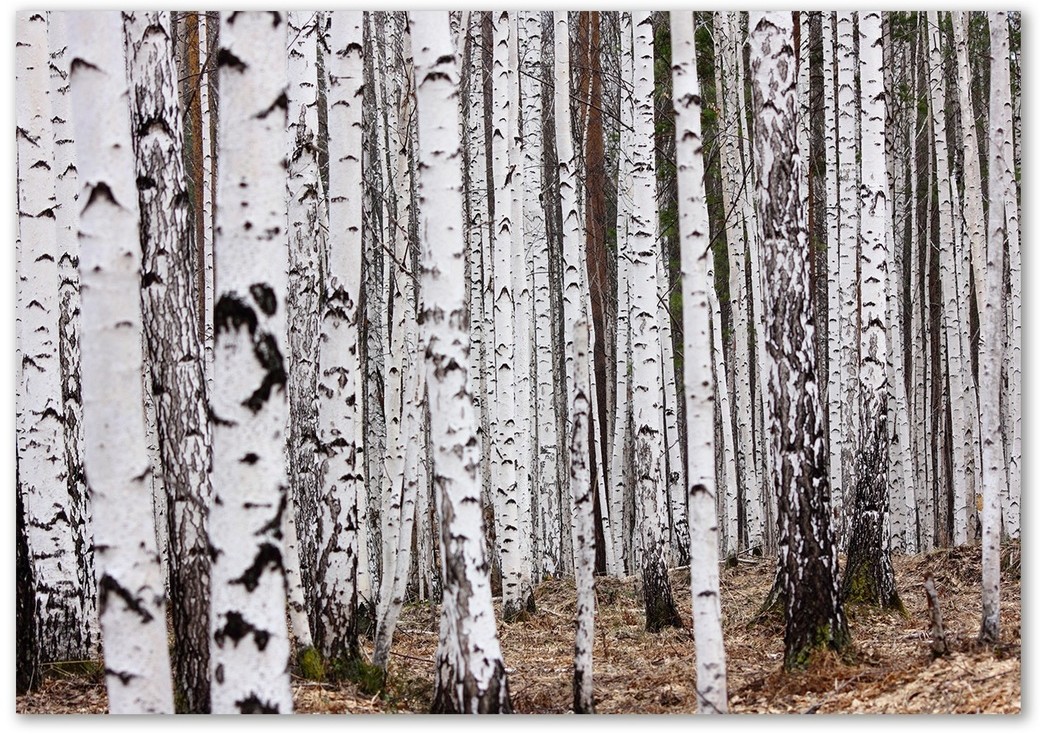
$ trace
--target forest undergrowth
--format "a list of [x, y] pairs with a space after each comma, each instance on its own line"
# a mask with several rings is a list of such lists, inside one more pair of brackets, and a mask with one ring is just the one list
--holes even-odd
[[[847, 608], [854, 646], [846, 656], [820, 655], [805, 673], [783, 672], [782, 620], [777, 616], [754, 621], [773, 580], [773, 562], [742, 558], [722, 571], [721, 585], [731, 713], [1019, 713], [1021, 709], [1021, 549], [1018, 543], [1004, 546], [1001, 561], [1001, 644], [991, 649], [975, 644], [980, 614], [980, 547], [968, 546], [894, 558], [898, 584], [908, 615], [853, 606]], [[651, 634], [644, 631], [639, 576], [617, 579], [598, 577], [594, 673], [596, 713], [689, 714], [696, 712], [692, 626]], [[573, 645], [574, 586], [571, 581], [547, 580], [535, 588], [538, 611], [513, 624], [498, 624], [516, 714], [562, 714], [570, 712]], [[438, 607], [427, 603], [406, 604], [394, 639], [388, 676], [381, 690], [372, 679], [336, 684], [292, 678], [296, 713], [427, 713], [433, 688], [433, 656], [437, 645]], [[108, 708], [103, 676], [88, 670], [51, 669], [39, 691], [17, 698], [17, 713], [103, 713]], [[927, 571], [934, 575], [951, 654], [934, 660], [930, 650], [929, 625], [923, 581]], [[683, 620], [690, 620], [689, 572], [681, 568], [670, 571], [673, 587]]]

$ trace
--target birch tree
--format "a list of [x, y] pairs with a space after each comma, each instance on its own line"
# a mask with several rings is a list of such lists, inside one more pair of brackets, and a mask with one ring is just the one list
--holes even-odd
[[223, 160], [218, 172], [218, 217], [215, 270], [219, 292], [215, 309], [213, 420], [213, 503], [209, 520], [213, 558], [211, 589], [211, 704], [213, 713], [292, 713], [288, 668], [289, 658], [283, 552], [283, 532], [288, 502], [284, 439], [287, 414], [285, 346], [288, 252], [287, 213], [285, 191], [288, 104], [285, 53], [287, 35], [285, 15], [275, 12], [221, 13], [219, 68], [221, 92], [217, 143]]
[[492, 140], [492, 160], [494, 187], [494, 311], [496, 398], [493, 445], [500, 456], [500, 466], [494, 480], [496, 487], [496, 541], [502, 565], [503, 618], [511, 621], [534, 602], [529, 585], [524, 583], [521, 567], [523, 562], [520, 537], [520, 516], [523, 510], [518, 479], [519, 444], [517, 420], [517, 402], [518, 366], [515, 361], [516, 329], [516, 294], [513, 287], [513, 249], [518, 227], [513, 204], [516, 196], [515, 180], [517, 117], [517, 95], [512, 92], [517, 83], [514, 65], [516, 44], [514, 14], [497, 10], [494, 16], [493, 108], [495, 112]]
[[320, 376], [318, 414], [321, 489], [316, 534], [318, 544], [315, 578], [319, 584], [313, 630], [317, 649], [327, 661], [343, 661], [357, 657], [358, 571], [358, 507], [364, 496], [363, 431], [359, 399], [361, 371], [360, 352], [359, 305], [361, 297], [362, 209], [361, 192], [364, 172], [362, 159], [363, 53], [363, 13], [359, 11], [333, 11], [331, 19], [331, 53], [329, 61], [328, 119], [330, 127], [341, 132], [329, 138], [329, 229], [318, 365]]
[[979, 379], [983, 467], [982, 548], [982, 618], [978, 637], [980, 642], [992, 644], [1000, 640], [1000, 542], [1001, 486], [1007, 475], [999, 415], [1003, 342], [1003, 311], [1002, 306], [1006, 211], [1013, 160], [1008, 157], [1010, 86], [1007, 61], [1009, 53], [1006, 13], [989, 13], [990, 63], [988, 186], [989, 210], [987, 224], [986, 260], [980, 314], [982, 332], [979, 348]]
[[85, 462], [92, 501], [95, 562], [109, 710], [113, 713], [173, 713], [164, 593], [153, 521], [143, 409], [139, 215], [135, 184], [125, 56], [120, 13], [113, 11], [76, 12], [69, 20], [70, 79], [81, 202], [79, 229], [82, 281], [82, 374]]
[[669, 626], [681, 626], [667, 574], [665, 551], [667, 511], [664, 470], [664, 450], [661, 398], [662, 394], [660, 333], [657, 315], [657, 260], [659, 256], [657, 230], [657, 204], [655, 196], [655, 166], [653, 146], [653, 42], [651, 13], [633, 13], [634, 84], [633, 205], [630, 222], [631, 264], [631, 322], [632, 334], [634, 444], [637, 502], [642, 546], [642, 581], [647, 631], [657, 631]]
[[573, 690], [573, 707], [575, 713], [594, 713], [592, 656], [593, 652], [595, 599], [594, 588], [595, 554], [595, 530], [593, 510], [594, 490], [591, 482], [589, 440], [590, 427], [589, 374], [589, 322], [583, 318], [575, 324], [575, 379], [571, 401], [570, 470], [570, 486], [573, 504], [571, 533], [574, 557], [577, 601]]
[[860, 422], [856, 454], [854, 516], [842, 586], [844, 600], [851, 602], [864, 602], [887, 608], [902, 608], [896, 589], [889, 542], [888, 432], [887, 317], [888, 246], [886, 229], [890, 227], [885, 142], [886, 101], [883, 81], [881, 15], [877, 11], [858, 14], [860, 72], [861, 148], [860, 277], [859, 390]]
[[445, 574], [438, 648], [435, 657], [434, 713], [507, 713], [511, 711], [506, 674], [495, 627], [480, 506], [480, 462], [469, 370], [469, 336], [466, 318], [462, 176], [458, 103], [459, 75], [446, 11], [409, 12], [409, 22], [414, 40], [418, 139], [421, 252], [420, 282], [433, 459], [432, 476], [439, 508]]
[[86, 498], [70, 495], [66, 441], [76, 437], [63, 431], [64, 412], [60, 350], [59, 278], [56, 219], [54, 138], [49, 90], [50, 85], [47, 14], [22, 11], [16, 17], [16, 62], [17, 250], [18, 360], [17, 423], [18, 491], [23, 503], [28, 559], [32, 567], [37, 611], [36, 638], [43, 661], [80, 659], [91, 656], [94, 648], [88, 616], [93, 612], [87, 596], [92, 587], [84, 583], [77, 549], [90, 546], [90, 534], [85, 528]]
[[533, 293], [533, 339], [535, 384], [533, 389], [535, 412], [536, 459], [535, 486], [532, 491], [536, 498], [538, 535], [541, 547], [537, 562], [543, 574], [558, 574], [562, 562], [559, 533], [559, 494], [556, 403], [553, 399], [552, 316], [550, 308], [549, 251], [542, 183], [543, 155], [543, 136], [542, 51], [543, 44], [541, 11], [520, 13], [520, 38], [524, 42], [521, 63], [520, 88], [525, 111], [522, 148], [524, 173], [523, 230], [529, 242]]
[[670, 17], [672, 54], [673, 100], [676, 113], [676, 154], [682, 276], [684, 384], [687, 417], [685, 438], [690, 469], [688, 483], [691, 590], [695, 641], [698, 711], [702, 713], [723, 713], [727, 712], [726, 664], [721, 623], [716, 505], [714, 405], [710, 336], [711, 320], [707, 291], [714, 288], [707, 265], [712, 257], [709, 239], [709, 218], [705, 195], [701, 124], [701, 98], [697, 75], [693, 13], [673, 10]]
[[209, 713], [208, 653], [208, 623], [209, 558], [206, 525], [210, 494], [210, 432], [203, 346], [200, 338], [194, 233], [190, 227], [183, 153], [183, 135], [176, 94], [176, 74], [169, 12], [125, 12], [123, 17], [129, 68], [131, 108], [138, 200], [141, 213], [140, 231], [145, 342], [155, 410], [159, 454], [167, 505], [170, 581], [170, 607], [175, 639], [173, 658], [178, 691], [189, 713]]
[[837, 554], [828, 513], [829, 493], [821, 411], [813, 359], [814, 317], [808, 282], [805, 215], [797, 181], [800, 153], [796, 143], [797, 99], [792, 20], [790, 12], [750, 13], [750, 62], [756, 131], [754, 142], [755, 164], [758, 175], [756, 191], [766, 284], [765, 312], [772, 315], [766, 325], [771, 368], [768, 406], [775, 470], [772, 474], [778, 502], [780, 573], [786, 605], [785, 668], [802, 668], [818, 648], [842, 649], [850, 642], [837, 581]]
[[972, 380], [970, 359], [961, 336], [963, 327], [958, 300], [958, 286], [956, 240], [956, 210], [954, 206], [945, 115], [946, 99], [937, 12], [929, 10], [928, 17], [930, 109], [934, 133], [939, 219], [940, 278], [943, 304], [942, 312], [943, 334], [946, 344], [946, 370], [950, 411], [952, 473], [951, 477], [952, 497], [953, 540], [956, 545], [967, 541], [967, 516], [971, 482], [970, 455], [971, 450], [970, 407], [967, 399], [968, 381]]
[[287, 369], [288, 425], [285, 448], [290, 489], [288, 497], [285, 570], [288, 581], [289, 607], [293, 634], [303, 653], [313, 646], [305, 588], [313, 588], [314, 534], [318, 488], [316, 451], [319, 320], [320, 261], [327, 227], [320, 204], [323, 198], [317, 159], [317, 14], [311, 11], [289, 11], [286, 16], [290, 41], [287, 50], [288, 90], [287, 186], [289, 251], [286, 311], [288, 342]]
[[840, 406], [841, 448], [841, 485], [832, 488], [833, 512], [836, 522], [835, 532], [840, 549], [847, 546], [855, 473], [855, 451], [860, 423], [858, 376], [859, 354], [859, 321], [857, 275], [860, 230], [859, 213], [858, 119], [859, 101], [856, 94], [856, 63], [853, 12], [838, 12], [836, 16], [836, 44], [835, 48], [837, 123], [837, 203], [840, 213], [838, 223], [838, 275], [837, 279], [838, 299], [838, 392], [829, 399], [838, 401]]
[[[69, 87], [70, 59], [67, 49], [67, 13], [52, 11], [47, 14], [47, 30], [50, 53], [50, 87], [49, 92], [54, 145], [53, 171], [55, 184], [55, 217], [59, 291], [59, 357], [61, 369], [65, 457], [69, 502], [66, 512], [81, 519], [73, 519], [76, 535], [81, 536], [85, 545], [91, 543], [90, 513], [83, 467], [83, 445], [80, 352], [80, 295], [79, 248], [77, 232], [79, 183], [76, 171], [71, 99]], [[82, 642], [83, 648], [76, 657], [96, 657], [99, 643], [96, 584], [92, 553], [80, 553], [77, 570], [84, 597], [84, 621], [87, 633]]]

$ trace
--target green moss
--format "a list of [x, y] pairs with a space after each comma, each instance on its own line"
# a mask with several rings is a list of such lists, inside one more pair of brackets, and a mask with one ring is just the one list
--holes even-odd
[[825, 622], [817, 626], [803, 646], [786, 654], [784, 664], [785, 670], [791, 672], [805, 670], [811, 665], [817, 654], [826, 650], [832, 650], [839, 653], [844, 651], [852, 640], [846, 630], [834, 633], [829, 623]]
[[61, 678], [80, 678], [103, 679], [104, 671], [103, 661], [97, 660], [78, 660], [76, 661], [58, 661], [46, 663], [42, 666], [48, 675]]
[[360, 657], [351, 659], [340, 659], [329, 661], [327, 667], [329, 680], [338, 681], [348, 681], [353, 682], [361, 693], [368, 695], [383, 694], [386, 688], [387, 672]]
[[310, 646], [300, 650], [297, 656], [297, 669], [300, 676], [306, 679], [316, 681], [321, 681], [325, 679], [326, 675], [326, 666], [321, 654], [314, 647]]

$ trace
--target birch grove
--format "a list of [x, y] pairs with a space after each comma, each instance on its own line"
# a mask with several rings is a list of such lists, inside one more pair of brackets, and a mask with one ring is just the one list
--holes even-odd
[[[52, 693], [48, 678], [100, 668], [105, 694], [89, 701], [113, 713], [288, 713], [318, 709], [468, 713], [642, 711], [638, 686], [653, 686], [653, 710], [710, 713], [755, 711], [767, 695], [747, 682], [750, 650], [769, 671], [829, 671], [827, 659], [865, 648], [916, 665], [916, 569], [933, 574], [937, 604], [977, 598], [978, 637], [930, 647], [1005, 663], [1020, 650], [1023, 308], [1021, 190], [1023, 21], [1019, 11], [585, 11], [19, 11], [15, 24], [15, 479], [19, 712]], [[813, 711], [864, 698], [848, 676]], [[890, 624], [867, 626], [861, 607], [895, 610]], [[682, 661], [682, 684], [662, 681]]]

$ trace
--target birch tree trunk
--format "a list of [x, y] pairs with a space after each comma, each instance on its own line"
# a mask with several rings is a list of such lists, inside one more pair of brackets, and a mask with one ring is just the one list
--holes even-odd
[[389, 80], [388, 90], [391, 101], [388, 129], [394, 171], [393, 180], [395, 218], [390, 222], [390, 240], [393, 244], [393, 265], [389, 273], [394, 320], [390, 353], [391, 365], [387, 378], [388, 443], [391, 451], [387, 465], [382, 501], [382, 568], [373, 663], [386, 668], [394, 628], [402, 606], [411, 562], [412, 532], [414, 527], [419, 473], [419, 448], [422, 443], [422, 408], [423, 386], [418, 356], [414, 271], [412, 267], [411, 226], [412, 222], [411, 187], [413, 154], [411, 136], [413, 94], [411, 37], [403, 14], [396, 13], [392, 42], [387, 45], [387, 63], [394, 71]]
[[562, 561], [559, 532], [559, 493], [557, 417], [553, 391], [552, 333], [549, 274], [549, 244], [542, 193], [543, 143], [542, 46], [541, 11], [520, 13], [521, 39], [524, 43], [520, 78], [521, 94], [524, 105], [523, 147], [524, 201], [524, 231], [529, 241], [533, 288], [533, 337], [535, 386], [534, 391], [536, 450], [536, 486], [532, 492], [536, 496], [538, 536], [541, 545], [536, 564], [542, 575], [555, 575], [560, 572]]
[[93, 511], [94, 550], [109, 708], [112, 713], [173, 713], [173, 704], [163, 588], [153, 521], [143, 407], [139, 226], [121, 15], [117, 11], [77, 13], [69, 18], [70, 83], [82, 206], [78, 227], [82, 257], [82, 360], [85, 454]]
[[657, 261], [660, 256], [657, 246], [657, 203], [655, 195], [655, 166], [653, 146], [653, 62], [654, 52], [651, 14], [647, 12], [633, 13], [634, 100], [633, 193], [630, 239], [632, 249], [631, 284], [631, 313], [633, 368], [633, 401], [637, 514], [641, 528], [642, 554], [642, 580], [647, 631], [655, 632], [669, 626], [681, 626], [667, 574], [666, 560], [667, 506], [664, 466], [664, 438], [662, 434], [662, 396], [660, 331], [657, 315]]
[[841, 485], [832, 489], [833, 511], [836, 521], [835, 533], [839, 548], [847, 547], [850, 521], [854, 502], [855, 456], [860, 424], [859, 397], [859, 322], [857, 270], [860, 230], [859, 212], [858, 117], [859, 102], [856, 92], [856, 57], [854, 33], [854, 13], [838, 12], [836, 20], [836, 28], [837, 174], [839, 219], [838, 226], [838, 304], [839, 319], [836, 332], [839, 336], [837, 357], [839, 382], [837, 395], [830, 395], [830, 400], [838, 400], [840, 405], [841, 451]]
[[211, 71], [216, 67], [210, 59], [210, 46], [211, 21], [208, 11], [199, 15], [198, 27], [199, 53], [202, 59], [199, 83], [200, 129], [202, 146], [202, 172], [201, 221], [202, 241], [198, 243], [202, 260], [202, 339], [204, 351], [207, 391], [212, 392], [213, 351], [214, 261], [213, 245], [215, 220], [213, 208], [214, 188], [214, 162], [212, 131], [212, 104], [210, 98]]
[[629, 323], [630, 307], [630, 275], [629, 213], [632, 207], [631, 170], [632, 125], [633, 111], [631, 96], [632, 72], [631, 12], [620, 12], [619, 105], [620, 109], [618, 158], [616, 240], [617, 264], [617, 296], [615, 338], [615, 367], [614, 416], [611, 449], [609, 500], [610, 515], [614, 522], [615, 557], [622, 569], [632, 571], [631, 524], [626, 514], [626, 508], [632, 495], [631, 463], [627, 461], [631, 445], [631, 336]]
[[670, 15], [674, 107], [676, 111], [676, 157], [682, 276], [684, 384], [687, 420], [685, 437], [690, 470], [688, 487], [691, 590], [696, 656], [696, 677], [698, 713], [727, 713], [726, 657], [721, 624], [716, 506], [714, 406], [711, 367], [709, 289], [715, 288], [707, 266], [713, 256], [710, 246], [708, 209], [705, 196], [701, 125], [700, 90], [697, 77], [693, 13], [673, 10]]
[[832, 503], [831, 511], [836, 531], [840, 532], [842, 520], [842, 501], [844, 440], [842, 417], [842, 313], [840, 289], [840, 252], [843, 241], [840, 236], [843, 210], [840, 205], [838, 111], [838, 91], [836, 53], [836, 13], [823, 12], [822, 17], [822, 34], [824, 83], [823, 87], [825, 126], [825, 172], [827, 243], [827, 333], [828, 347], [826, 397], [828, 416], [829, 475]]
[[860, 73], [861, 149], [861, 247], [859, 259], [860, 323], [859, 411], [860, 419], [856, 457], [856, 485], [853, 520], [842, 586], [844, 601], [902, 609], [896, 588], [890, 548], [888, 475], [889, 461], [887, 346], [889, 323], [886, 317], [888, 270], [889, 191], [885, 153], [885, 91], [883, 81], [881, 15], [877, 11], [858, 14]]
[[292, 700], [288, 674], [289, 644], [285, 618], [286, 593], [282, 535], [289, 501], [284, 446], [287, 409], [285, 360], [288, 241], [285, 189], [288, 109], [286, 63], [287, 22], [284, 14], [267, 12], [221, 13], [218, 147], [222, 156], [217, 189], [218, 219], [215, 268], [219, 292], [214, 314], [213, 475], [214, 502], [210, 513], [210, 534], [214, 557], [211, 588], [212, 673], [212, 709], [214, 713], [292, 713]]
[[792, 20], [790, 12], [750, 13], [750, 59], [756, 132], [754, 146], [764, 274], [769, 287], [764, 311], [773, 315], [767, 325], [771, 368], [769, 402], [773, 455], [777, 463], [773, 475], [779, 515], [779, 548], [786, 607], [785, 668], [803, 668], [816, 650], [827, 647], [840, 650], [850, 642], [837, 582], [837, 554], [828, 514], [829, 492], [820, 403], [813, 360], [814, 318], [808, 280], [805, 215], [797, 181], [800, 154], [796, 141], [797, 103]]
[[78, 487], [70, 482], [67, 443], [78, 439], [74, 425], [62, 427], [65, 414], [60, 302], [57, 219], [62, 208], [73, 213], [79, 206], [70, 199], [64, 207], [55, 198], [56, 175], [55, 140], [52, 124], [47, 14], [22, 11], [16, 17], [16, 38], [17, 274], [17, 412], [18, 493], [23, 504], [28, 560], [32, 568], [36, 609], [35, 634], [42, 661], [92, 658], [97, 646], [90, 619], [94, 607], [88, 600], [95, 586], [82, 576], [91, 566], [79, 562], [80, 549], [91, 546], [86, 496], [76, 494]]
[[[70, 72], [67, 48], [67, 13], [49, 12], [47, 18], [48, 43], [50, 50], [50, 96], [54, 146], [55, 214], [59, 291], [59, 347], [64, 415], [64, 442], [69, 502], [67, 514], [78, 517], [75, 532], [87, 547], [92, 541], [91, 522], [83, 464], [83, 445], [80, 352], [80, 300], [79, 247], [77, 233], [79, 183], [76, 170], [69, 76]], [[77, 572], [83, 589], [86, 631], [83, 650], [78, 652], [76, 658], [97, 657], [100, 639], [97, 611], [96, 581], [92, 553], [79, 553]]]
[[970, 478], [971, 430], [969, 426], [968, 382], [972, 380], [970, 355], [965, 352], [961, 334], [964, 329], [958, 303], [957, 253], [955, 249], [957, 223], [952, 191], [952, 182], [949, 163], [945, 114], [946, 104], [945, 85], [939, 36], [937, 11], [928, 11], [930, 91], [929, 100], [934, 131], [939, 214], [940, 275], [943, 302], [942, 319], [946, 348], [951, 422], [952, 492], [953, 542], [958, 545], [967, 542], [967, 519]]
[[466, 320], [465, 250], [458, 96], [459, 83], [458, 66], [451, 42], [447, 11], [409, 12], [409, 22], [414, 40], [418, 138], [421, 251], [420, 286], [422, 295], [421, 318], [424, 334], [433, 459], [432, 472], [439, 508], [445, 576], [439, 641], [435, 662], [434, 713], [507, 713], [511, 711], [506, 675], [495, 626], [480, 505], [480, 458], [469, 371], [469, 332]]
[[288, 162], [287, 192], [289, 233], [288, 294], [286, 303], [288, 334], [287, 376], [288, 424], [285, 449], [290, 489], [288, 506], [296, 537], [288, 534], [285, 542], [290, 622], [299, 648], [304, 652], [313, 646], [307, 608], [307, 590], [314, 587], [313, 570], [318, 492], [316, 445], [318, 432], [317, 411], [320, 259], [328, 224], [322, 221], [319, 202], [323, 198], [317, 160], [317, 33], [316, 14], [311, 11], [288, 11], [287, 18], [289, 39], [288, 58], [289, 97], [287, 150]]
[[[999, 104], [995, 110], [991, 109], [991, 125], [998, 125], [1004, 132], [999, 139], [1001, 155], [997, 156], [998, 169], [989, 168], [991, 177], [999, 173], [1001, 186], [998, 190], [1003, 202], [1007, 238], [1008, 278], [1006, 299], [1007, 347], [1004, 356], [1005, 379], [1007, 386], [1004, 398], [1006, 414], [1007, 489], [1001, 500], [1004, 520], [1004, 532], [1012, 539], [1020, 538], [1021, 471], [1022, 465], [1022, 269], [1019, 221], [1019, 194], [1016, 173], [1019, 168], [1016, 149], [1014, 145], [1014, 125], [1010, 78], [1010, 52], [998, 55], [991, 52], [991, 63], [996, 65], [996, 74], [991, 70], [991, 87], [998, 83]], [[1007, 18], [1005, 13], [992, 13], [990, 17], [991, 39], [995, 37], [1002, 45], [1007, 32]], [[994, 116], [998, 109], [1000, 118]]]
[[364, 497], [363, 429], [360, 406], [361, 377], [359, 313], [362, 265], [362, 192], [364, 171], [362, 158], [363, 56], [363, 13], [359, 11], [333, 11], [331, 18], [328, 107], [329, 128], [340, 132], [329, 137], [329, 229], [318, 363], [319, 372], [318, 437], [321, 458], [319, 511], [317, 516], [316, 611], [312, 626], [317, 649], [326, 660], [343, 662], [358, 656], [357, 624], [358, 604], [359, 505]]
[[575, 325], [575, 377], [571, 406], [572, 417], [570, 442], [570, 484], [573, 505], [571, 533], [575, 563], [575, 576], [577, 600], [573, 689], [573, 707], [575, 714], [594, 713], [593, 688], [593, 660], [595, 596], [594, 589], [595, 554], [595, 529], [593, 508], [594, 490], [591, 480], [589, 441], [590, 430], [589, 373], [589, 322], [582, 318]]
[[492, 141], [494, 190], [494, 310], [496, 397], [494, 446], [500, 457], [499, 471], [496, 475], [496, 541], [502, 565], [503, 618], [509, 622], [534, 603], [529, 584], [524, 582], [522, 571], [523, 562], [520, 535], [520, 517], [523, 511], [518, 476], [519, 447], [517, 417], [519, 366], [515, 360], [516, 331], [514, 322], [517, 310], [513, 285], [513, 261], [514, 239], [518, 235], [514, 209], [516, 163], [517, 95], [512, 92], [517, 83], [513, 62], [515, 58], [515, 24], [513, 16], [505, 11], [496, 11], [494, 18], [494, 65], [493, 88], [495, 117]]
[[514, 226], [511, 253], [512, 291], [514, 299], [514, 366], [516, 398], [516, 431], [518, 528], [517, 561], [519, 568], [521, 601], [522, 607], [534, 612], [533, 579], [533, 514], [532, 493], [535, 455], [532, 377], [533, 339], [531, 274], [529, 236], [525, 235], [529, 192], [535, 192], [528, 182], [523, 132], [535, 125], [535, 117], [526, 115], [532, 108], [521, 97], [521, 59], [519, 41], [523, 19], [518, 12], [511, 15], [509, 46], [509, 65], [511, 76], [509, 92], [513, 121], [509, 158], [514, 193], [511, 206], [511, 222]]
[[187, 713], [209, 713], [209, 567], [207, 515], [211, 494], [209, 471], [211, 444], [203, 344], [197, 326], [199, 322], [195, 242], [188, 216], [188, 198], [183, 160], [183, 135], [176, 94], [176, 73], [169, 13], [153, 12], [124, 13], [123, 23], [129, 57], [131, 116], [141, 223], [141, 244], [144, 327], [162, 474], [167, 496], [171, 615], [176, 643], [173, 656], [177, 690]]
[[990, 49], [990, 68], [988, 186], [989, 209], [987, 227], [988, 236], [980, 316], [982, 332], [979, 349], [979, 376], [983, 465], [982, 552], [982, 617], [978, 640], [986, 644], [996, 644], [1000, 638], [1000, 566], [1001, 490], [1007, 474], [1000, 420], [1001, 369], [1003, 361], [1003, 312], [1002, 308], [1006, 211], [1008, 195], [1013, 193], [1008, 185], [1014, 159], [1004, 157], [1008, 154], [1010, 91], [1008, 67], [1009, 50], [1006, 14], [1001, 12], [989, 13]]

